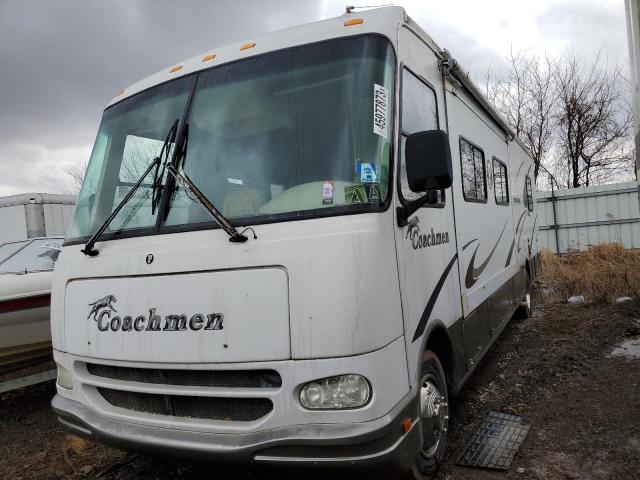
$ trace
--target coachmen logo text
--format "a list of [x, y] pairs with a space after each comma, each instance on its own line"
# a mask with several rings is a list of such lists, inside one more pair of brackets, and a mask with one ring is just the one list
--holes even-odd
[[411, 242], [414, 250], [449, 243], [449, 236], [448, 232], [434, 232], [433, 227], [429, 233], [422, 233], [419, 224], [419, 218], [414, 216], [408, 223], [408, 228], [406, 236]]
[[92, 317], [100, 331], [121, 331], [125, 332], [132, 331], [177, 331], [222, 330], [224, 317], [223, 313], [195, 314], [188, 319], [186, 314], [170, 314], [163, 317], [156, 313], [156, 308], [150, 308], [148, 315], [138, 315], [112, 316], [112, 312], [118, 313], [114, 306], [118, 299], [113, 295], [108, 295], [90, 304], [91, 309], [87, 319]]

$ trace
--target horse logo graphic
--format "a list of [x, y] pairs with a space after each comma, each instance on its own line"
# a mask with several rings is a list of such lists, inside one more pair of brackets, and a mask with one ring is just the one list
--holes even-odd
[[92, 308], [87, 318], [88, 320], [93, 314], [94, 320], [98, 321], [97, 320], [97, 315], [100, 310], [104, 308], [108, 308], [113, 311], [117, 312], [113, 304], [117, 302], [116, 296], [112, 295], [108, 295], [94, 302], [89, 304]]
[[406, 236], [405, 238], [409, 239], [413, 239], [416, 235], [420, 233], [419, 218], [416, 216], [411, 219], [408, 223], [408, 227], [407, 231]]

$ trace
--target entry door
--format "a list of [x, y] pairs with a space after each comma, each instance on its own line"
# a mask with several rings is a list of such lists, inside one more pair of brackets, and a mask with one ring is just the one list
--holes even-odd
[[[396, 239], [404, 323], [410, 381], [417, 381], [419, 357], [424, 346], [425, 334], [433, 321], [449, 328], [461, 315], [460, 292], [457, 274], [456, 255], [456, 241], [451, 192], [451, 188], [442, 191], [431, 191], [431, 202], [410, 216], [408, 226], [396, 227]], [[396, 205], [403, 205], [422, 196], [426, 192], [411, 192], [407, 183], [404, 151], [407, 135], [421, 131], [447, 128], [444, 114], [443, 89], [437, 59], [432, 51], [415, 35], [403, 27], [400, 32], [400, 42], [401, 68], [399, 74], [400, 89], [399, 142], [396, 166]]]

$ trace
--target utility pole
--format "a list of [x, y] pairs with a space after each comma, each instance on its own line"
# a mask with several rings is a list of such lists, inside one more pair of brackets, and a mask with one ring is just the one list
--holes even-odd
[[631, 76], [633, 99], [634, 123], [634, 133], [636, 153], [635, 163], [636, 175], [636, 179], [640, 180], [640, 78], [640, 0], [625, 0], [629, 49]]

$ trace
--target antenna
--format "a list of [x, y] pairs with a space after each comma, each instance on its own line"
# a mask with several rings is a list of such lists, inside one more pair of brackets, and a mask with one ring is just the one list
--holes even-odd
[[353, 13], [355, 10], [368, 9], [380, 8], [383, 7], [394, 6], [394, 4], [383, 4], [381, 5], [370, 5], [350, 6], [346, 6], [346, 13], [349, 14]]

